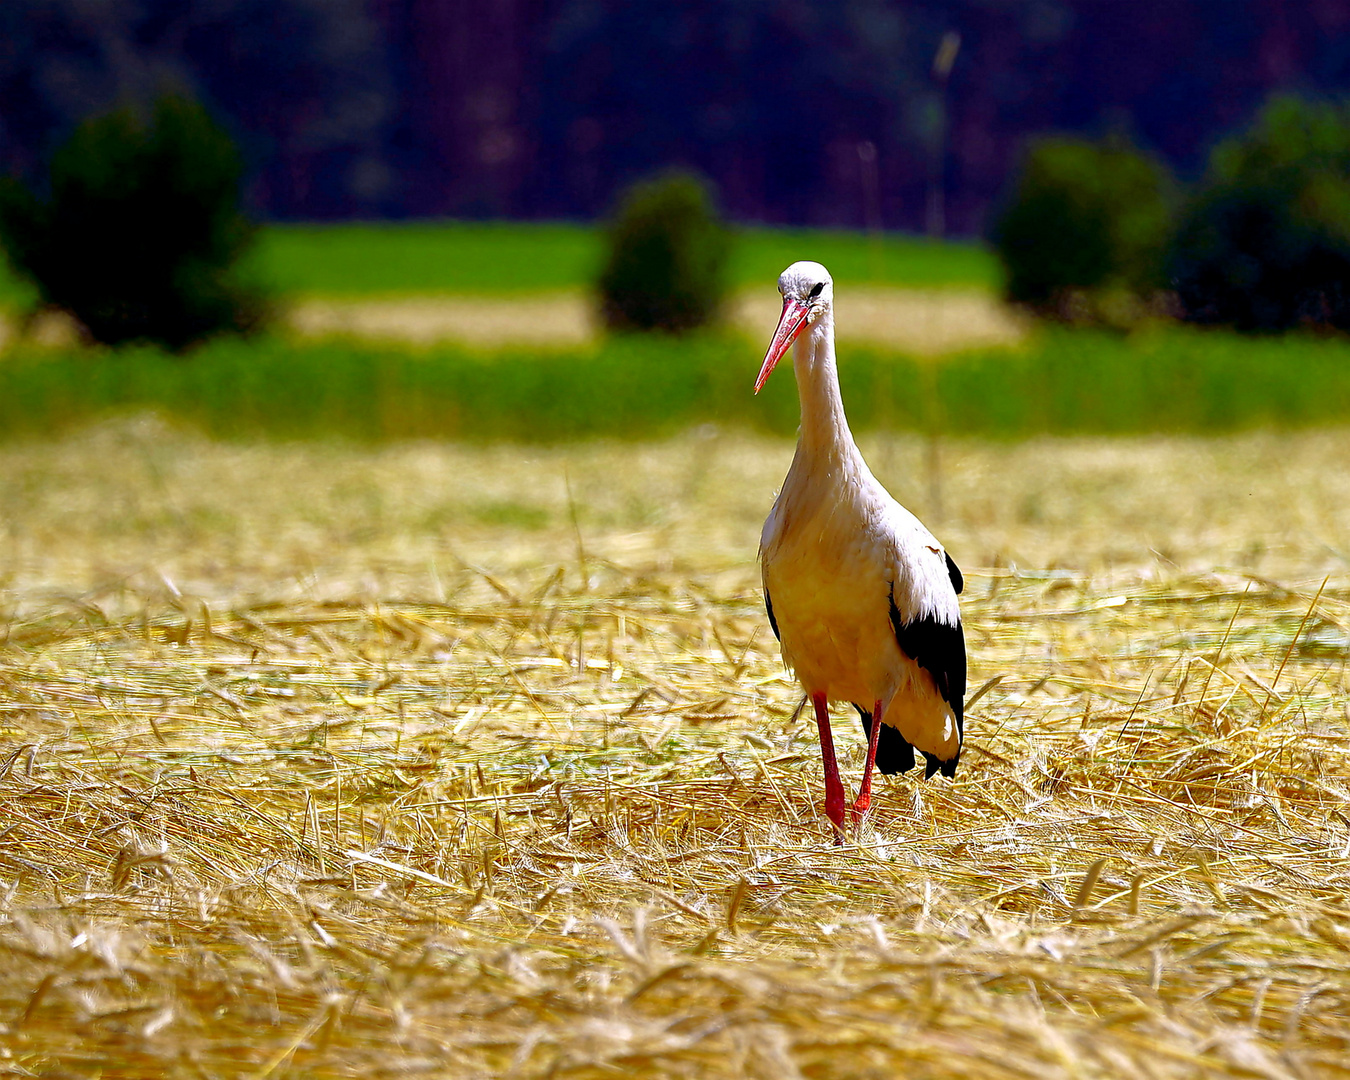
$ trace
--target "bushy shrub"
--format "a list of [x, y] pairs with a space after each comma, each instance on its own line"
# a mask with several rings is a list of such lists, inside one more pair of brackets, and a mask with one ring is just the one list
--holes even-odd
[[1005, 269], [1009, 299], [1052, 313], [1063, 310], [1071, 295], [1104, 290], [1124, 290], [1144, 297], [1162, 285], [1162, 262], [1170, 226], [1172, 181], [1163, 166], [1118, 137], [1096, 142], [1070, 138], [1044, 138], [1030, 144], [1012, 191], [995, 218], [990, 236]]
[[610, 329], [682, 331], [710, 322], [716, 315], [725, 297], [729, 235], [715, 211], [710, 193], [702, 182], [689, 174], [677, 173], [635, 185], [626, 194], [607, 232], [608, 256], [597, 283], [602, 316]]
[[147, 126], [128, 108], [83, 122], [54, 154], [45, 193], [36, 192], [15, 178], [0, 182], [0, 242], [16, 272], [34, 282], [42, 302], [69, 311], [96, 340], [113, 345], [140, 339], [178, 350], [217, 333], [250, 329], [261, 316], [260, 295], [241, 281], [235, 268], [253, 233], [239, 208], [241, 163], [234, 144], [197, 103], [168, 96], [158, 101]]
[[1185, 317], [1195, 322], [1228, 324], [1245, 331], [1277, 331], [1308, 324], [1350, 328], [1350, 108], [1283, 97], [1270, 102], [1249, 130], [1219, 144], [1212, 153], [1206, 178], [1186, 204], [1169, 254], [1168, 267]]

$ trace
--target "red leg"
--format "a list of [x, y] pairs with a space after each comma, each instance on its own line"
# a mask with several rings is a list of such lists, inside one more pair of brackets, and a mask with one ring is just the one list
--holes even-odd
[[861, 785], [859, 795], [852, 808], [855, 826], [860, 823], [863, 815], [870, 806], [872, 776], [882, 722], [883, 702], [879, 700], [874, 703], [873, 717], [865, 760]]
[[837, 765], [829, 719], [827, 699], [824, 693], [811, 694], [818, 729], [823, 760], [826, 795], [826, 813], [836, 829], [836, 843], [842, 842], [844, 817], [844, 795]]

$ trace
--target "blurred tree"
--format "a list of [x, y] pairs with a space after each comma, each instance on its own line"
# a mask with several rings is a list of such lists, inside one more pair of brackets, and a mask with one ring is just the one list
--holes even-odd
[[130, 102], [145, 108], [168, 86], [208, 104], [237, 138], [250, 165], [249, 181], [256, 203], [278, 216], [332, 216], [383, 212], [398, 207], [398, 184], [383, 162], [382, 127], [390, 113], [390, 91], [379, 28], [368, 13], [368, 0], [0, 0], [0, 165], [35, 177], [55, 144], [84, 119]]
[[626, 194], [608, 230], [608, 256], [597, 282], [602, 316], [610, 329], [684, 331], [704, 324], [716, 316], [726, 293], [725, 269], [729, 247], [729, 235], [714, 211], [712, 199], [704, 182], [689, 174], [675, 173], [636, 185]]
[[169, 96], [159, 100], [148, 127], [128, 108], [83, 122], [53, 157], [45, 197], [13, 178], [0, 182], [0, 243], [16, 271], [33, 281], [43, 302], [69, 311], [96, 340], [113, 345], [136, 340], [155, 341], [177, 351], [218, 332], [248, 330], [259, 320], [263, 307], [260, 295], [240, 281], [235, 264], [251, 238], [251, 227], [239, 211], [240, 160], [233, 143], [198, 104]]
[[1120, 290], [1144, 297], [1162, 285], [1162, 261], [1170, 226], [1171, 180], [1163, 167], [1117, 136], [1100, 142], [1050, 137], [1031, 143], [1010, 195], [994, 221], [990, 235], [1007, 273], [1008, 298], [1053, 313], [1064, 313], [1073, 294]]
[[1350, 106], [1281, 97], [1271, 101], [1248, 130], [1221, 142], [1214, 150], [1206, 178], [1187, 203], [1167, 263], [1186, 317], [1196, 322], [1229, 324], [1246, 331], [1279, 331], [1299, 325], [1326, 325], [1350, 330]]

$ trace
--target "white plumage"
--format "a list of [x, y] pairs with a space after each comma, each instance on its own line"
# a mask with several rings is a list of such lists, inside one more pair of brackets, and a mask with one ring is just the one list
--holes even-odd
[[826, 780], [826, 811], [840, 836], [844, 830], [843, 798], [828, 719], [828, 701], [846, 701], [857, 707], [870, 740], [861, 789], [853, 808], [856, 819], [869, 807], [872, 763], [888, 774], [912, 767], [915, 747], [927, 757], [927, 773], [953, 774], [961, 749], [966, 662], [957, 596], [962, 584], [960, 572], [933, 535], [874, 478], [849, 431], [839, 392], [834, 343], [832, 278], [818, 262], [797, 262], [779, 277], [784, 311], [755, 386], [757, 393], [779, 359], [794, 344], [794, 366], [801, 403], [801, 429], [794, 459], [763, 529], [760, 549], [766, 605], [785, 660], [812, 701], [820, 733]]

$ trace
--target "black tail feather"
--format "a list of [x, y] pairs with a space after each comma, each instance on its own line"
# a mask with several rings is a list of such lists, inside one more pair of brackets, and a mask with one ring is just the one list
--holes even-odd
[[[878, 743], [875, 765], [883, 775], [894, 775], [912, 769], [916, 763], [913, 746], [895, 728], [883, 723], [878, 736]], [[855, 704], [855, 708], [859, 713], [865, 735], [870, 739], [873, 720], [871, 712]]]
[[959, 749], [957, 755], [948, 760], [943, 760], [924, 752], [925, 762], [925, 779], [929, 779], [939, 771], [948, 778], [954, 778], [959, 759]]
[[[878, 745], [875, 763], [877, 769], [886, 776], [909, 771], [916, 765], [915, 749], [901, 734], [897, 729], [883, 723], [878, 739]], [[943, 776], [951, 778], [955, 776], [960, 754], [959, 750], [951, 759], [944, 760], [922, 751], [925, 762], [925, 779], [929, 779], [940, 772]], [[871, 712], [855, 704], [865, 735], [870, 739], [873, 720]]]

